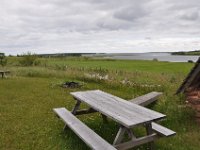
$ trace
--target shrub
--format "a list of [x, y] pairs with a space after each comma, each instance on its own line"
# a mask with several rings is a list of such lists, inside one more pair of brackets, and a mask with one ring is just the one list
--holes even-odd
[[4, 53], [0, 53], [0, 64], [1, 66], [5, 66], [7, 64], [7, 60], [5, 54]]
[[30, 53], [32, 52], [27, 52], [27, 53], [22, 55], [22, 59], [20, 60], [20, 64], [24, 66], [29, 66], [38, 65], [40, 63], [37, 59], [37, 55]]
[[156, 58], [152, 58], [154, 59], [152, 60], [157, 62], [159, 60]]
[[188, 60], [188, 63], [194, 63], [193, 60]]

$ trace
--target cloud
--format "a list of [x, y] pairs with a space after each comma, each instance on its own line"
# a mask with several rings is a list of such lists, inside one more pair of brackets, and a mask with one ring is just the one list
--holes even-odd
[[136, 19], [140, 19], [144, 17], [150, 13], [150, 12], [145, 9], [143, 3], [134, 3], [130, 5], [125, 5], [125, 6], [115, 11], [113, 16], [119, 19], [120, 19], [132, 22], [133, 21], [138, 20]]
[[197, 9], [192, 9], [194, 10], [190, 10], [181, 12], [180, 17], [182, 19], [190, 21], [194, 21], [199, 19], [200, 15], [200, 11]]
[[[157, 1], [153, 0], [96, 0], [39, 0], [0, 0], [0, 51], [14, 54], [21, 53], [25, 51], [33, 51], [37, 53], [60, 52], [130, 52], [155, 51], [178, 50], [188, 50], [199, 49], [199, 44], [193, 44], [197, 43], [200, 36], [200, 30], [199, 26], [200, 20], [200, 5], [198, 0], [161, 0]], [[165, 44], [162, 43], [162, 38]], [[185, 43], [186, 46], [180, 43]]]

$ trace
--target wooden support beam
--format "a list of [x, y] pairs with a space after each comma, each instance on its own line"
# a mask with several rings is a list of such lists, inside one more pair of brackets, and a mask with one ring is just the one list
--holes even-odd
[[117, 148], [119, 150], [124, 150], [132, 148], [146, 143], [151, 142], [157, 139], [158, 138], [160, 137], [155, 133], [144, 137], [139, 138], [126, 142], [119, 144], [114, 145], [116, 149]]
[[109, 123], [108, 122], [107, 116], [106, 116], [103, 114], [101, 114], [102, 118], [103, 118], [103, 122], [105, 123]]
[[74, 107], [72, 111], [72, 114], [76, 115], [76, 113], [80, 106], [81, 102], [82, 101], [77, 100], [77, 102]]
[[[77, 100], [77, 102], [74, 107], [72, 111], [70, 112], [74, 115], [76, 115], [76, 113], [80, 106], [81, 102], [82, 101]], [[67, 124], [65, 124], [63, 128], [64, 132], [68, 127]]]
[[5, 76], [5, 72], [0, 72], [3, 79]]
[[[153, 124], [149, 123], [144, 126], [146, 126], [146, 130], [148, 136], [149, 135], [153, 134], [152, 125]], [[149, 143], [149, 146], [150, 150], [153, 150], [154, 146], [154, 141], [153, 141]]]
[[3, 79], [5, 77], [6, 79], [6, 73], [10, 73], [10, 71], [4, 71], [0, 70], [0, 73]]
[[113, 145], [117, 145], [117, 144], [121, 143], [122, 139], [123, 140], [125, 132], [126, 132], [126, 128], [123, 126], [121, 126], [119, 130], [113, 143]]
[[133, 131], [130, 130], [132, 129], [127, 129], [126, 131], [128, 135], [131, 140], [135, 140], [136, 138], [136, 137], [133, 132]]
[[88, 114], [97, 112], [97, 111], [91, 108], [87, 109], [77, 110], [75, 114], [76, 115]]

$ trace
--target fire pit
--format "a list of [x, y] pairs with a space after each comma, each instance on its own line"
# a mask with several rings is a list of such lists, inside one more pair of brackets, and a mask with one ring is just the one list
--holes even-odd
[[78, 88], [82, 86], [83, 85], [78, 82], [72, 81], [68, 81], [62, 84], [63, 89], [64, 88]]

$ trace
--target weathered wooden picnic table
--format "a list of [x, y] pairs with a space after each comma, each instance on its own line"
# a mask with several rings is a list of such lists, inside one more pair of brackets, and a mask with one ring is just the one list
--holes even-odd
[[[58, 108], [54, 109], [58, 116], [66, 123], [65, 128], [69, 127], [84, 141], [93, 149], [100, 149], [98, 150], [105, 149], [109, 150], [112, 149], [129, 149], [136, 146], [143, 144], [152, 142], [157, 139], [161, 137], [160, 135], [155, 132], [157, 127], [157, 131], [168, 136], [172, 135], [176, 133], [164, 127], [159, 125], [154, 122], [160, 120], [167, 116], [160, 113], [141, 106], [139, 105], [102, 91], [98, 90], [92, 90], [90, 91], [72, 92], [71, 94], [77, 102], [71, 113], [70, 113], [64, 108]], [[100, 112], [104, 120], [106, 121], [107, 117], [115, 121], [119, 124], [119, 130], [114, 140], [113, 145], [111, 145], [85, 126], [81, 121], [76, 119], [75, 115], [79, 115], [86, 114], [94, 112]], [[147, 135], [137, 138], [132, 129], [140, 125], [146, 127]], [[79, 110], [81, 102], [86, 103], [89, 107], [89, 109]], [[128, 135], [130, 140], [123, 142], [126, 132]], [[150, 144], [150, 148], [153, 148], [152, 144]]]
[[6, 73], [10, 73], [10, 71], [6, 71], [0, 70], [0, 75], [1, 73], [2, 78], [6, 77]]

